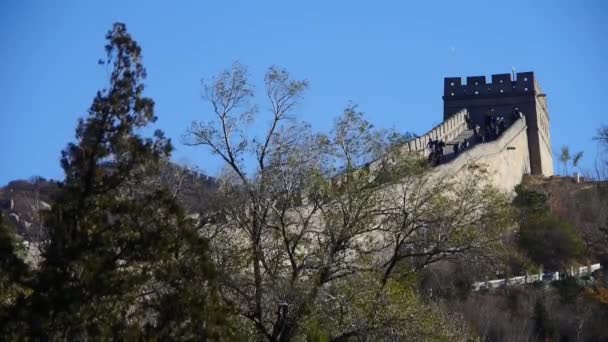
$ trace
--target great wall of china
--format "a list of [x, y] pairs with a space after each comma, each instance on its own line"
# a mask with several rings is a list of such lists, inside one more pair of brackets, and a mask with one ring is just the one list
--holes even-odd
[[[444, 121], [425, 134], [405, 144], [403, 149], [408, 152], [416, 152], [428, 157], [430, 150], [428, 146], [430, 140], [440, 140], [446, 143], [445, 154], [436, 169], [442, 175], [452, 175], [457, 177], [461, 170], [468, 164], [472, 162], [485, 165], [492, 181], [498, 188], [510, 193], [521, 180], [524, 174], [531, 174], [549, 176], [553, 175], [553, 161], [550, 136], [550, 119], [547, 108], [546, 95], [541, 90], [532, 72], [525, 72], [514, 75], [506, 74], [492, 75], [490, 84], [483, 76], [466, 77], [467, 83], [463, 84], [461, 78], [448, 77], [444, 81]], [[501, 116], [507, 118], [508, 126], [497, 138], [487, 142], [473, 142], [471, 147], [456, 154], [452, 152], [453, 144], [462, 143], [465, 139], [472, 140], [474, 126], [480, 126], [482, 133], [488, 116]], [[514, 113], [520, 114], [514, 117]]]

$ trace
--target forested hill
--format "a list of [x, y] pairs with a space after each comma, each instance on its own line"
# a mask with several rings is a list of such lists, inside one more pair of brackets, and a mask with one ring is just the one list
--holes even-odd
[[28, 180], [22, 179], [12, 181], [0, 188], [0, 210], [3, 216], [8, 218], [6, 221], [20, 237], [27, 241], [32, 241], [37, 242], [43, 237], [40, 229], [41, 218], [40, 211], [50, 208], [54, 194], [59, 190], [59, 182], [38, 177], [33, 177]]
[[[0, 211], [13, 230], [23, 239], [27, 241], [37, 242], [44, 237], [44, 231], [41, 227], [42, 218], [40, 213], [52, 206], [55, 196], [62, 186], [60, 181], [46, 179], [39, 177], [30, 177], [32, 178], [13, 180], [0, 188]], [[188, 213], [198, 213], [206, 210], [211, 203], [208, 199], [217, 189], [217, 182], [215, 178], [206, 175], [194, 169], [185, 167], [174, 163], [164, 163], [160, 173], [153, 179], [149, 179], [149, 184], [159, 184], [176, 197]]]
[[578, 180], [572, 177], [562, 177], [556, 176], [548, 178], [526, 176], [522, 181], [522, 188], [545, 195], [547, 199], [546, 203], [552, 214], [561, 221], [571, 223], [580, 233], [588, 249], [588, 257], [600, 262], [604, 265], [608, 264], [608, 241], [605, 240], [608, 227], [608, 181], [589, 181], [582, 179]]

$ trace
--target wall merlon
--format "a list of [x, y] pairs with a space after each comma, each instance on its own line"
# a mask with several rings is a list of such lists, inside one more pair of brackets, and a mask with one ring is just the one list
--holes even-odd
[[[553, 174], [552, 159], [550, 144], [550, 119], [547, 107], [547, 100], [539, 85], [533, 72], [520, 72], [515, 74], [506, 73], [500, 74], [494, 74], [489, 77], [481, 76], [470, 76], [465, 78], [455, 77], [444, 78], [444, 121], [451, 119], [463, 108], [467, 108], [473, 125], [478, 125], [483, 129], [487, 115], [500, 116], [511, 119], [515, 113], [520, 113], [526, 118], [529, 155], [532, 174], [541, 174], [548, 176]], [[446, 136], [451, 137], [451, 133]]]
[[524, 95], [534, 95], [539, 89], [535, 81], [533, 72], [522, 72], [516, 74], [516, 78], [513, 80], [510, 74], [497, 74], [491, 75], [491, 82], [488, 83], [485, 76], [470, 76], [466, 78], [466, 82], [463, 85], [461, 77], [450, 77], [444, 78], [444, 100], [459, 99], [471, 97]]

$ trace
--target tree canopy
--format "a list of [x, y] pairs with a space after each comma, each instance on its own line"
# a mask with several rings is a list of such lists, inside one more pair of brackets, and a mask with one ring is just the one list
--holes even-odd
[[222, 328], [225, 317], [217, 299], [215, 282], [216, 274], [207, 254], [207, 242], [197, 232], [193, 221], [187, 218], [172, 196], [163, 188], [149, 189], [142, 185], [146, 178], [157, 172], [159, 163], [169, 157], [172, 147], [161, 131], [156, 131], [150, 139], [139, 135], [140, 130], [156, 120], [153, 100], [144, 95], [145, 69], [142, 64], [142, 50], [128, 33], [124, 24], [118, 23], [107, 33], [106, 58], [99, 62], [111, 69], [108, 88], [97, 92], [86, 118], [79, 120], [76, 131], [76, 142], [70, 143], [62, 153], [61, 163], [65, 172], [65, 178], [50, 210], [45, 215], [44, 221], [50, 235], [43, 247], [43, 260], [27, 285], [30, 290], [11, 303], [7, 310], [11, 313], [5, 326], [16, 336], [29, 336], [36, 339], [100, 339], [155, 336], [171, 338], [203, 338], [221, 335], [231, 330]]
[[517, 234], [517, 242], [531, 260], [538, 265], [543, 266], [547, 269], [553, 271], [566, 269], [572, 261], [583, 255], [584, 245], [580, 232], [571, 224], [553, 216], [546, 204], [547, 195], [533, 190], [529, 190], [520, 185], [516, 188], [517, 194], [513, 202], [520, 210], [519, 228]]
[[[194, 122], [184, 138], [189, 145], [207, 147], [225, 163], [225, 172], [219, 179], [220, 219], [206, 226], [212, 252], [221, 272], [220, 283], [222, 298], [234, 308], [242, 319], [242, 329], [257, 337], [272, 341], [286, 341], [316, 331], [324, 331], [328, 339], [369, 338], [393, 332], [397, 338], [408, 333], [398, 309], [385, 311], [387, 300], [397, 292], [405, 296], [400, 299], [413, 304], [417, 300], [408, 296], [412, 283], [399, 283], [436, 261], [460, 258], [484, 258], [499, 242], [501, 233], [511, 224], [508, 198], [488, 184], [484, 168], [473, 165], [463, 172], [467, 175], [461, 179], [439, 176], [420, 156], [403, 152], [391, 133], [374, 128], [355, 105], [349, 105], [335, 122], [330, 134], [314, 134], [306, 123], [297, 120], [296, 110], [308, 82], [294, 79], [284, 70], [272, 66], [265, 75], [265, 96], [268, 103], [268, 125], [264, 131], [248, 129], [260, 114], [246, 69], [239, 63], [204, 84], [204, 98], [211, 105], [210, 121]], [[337, 321], [334, 310], [337, 304], [343, 317]], [[361, 301], [354, 300], [351, 293], [359, 293]], [[420, 334], [432, 334], [434, 327]], [[366, 285], [357, 292], [358, 283]]]

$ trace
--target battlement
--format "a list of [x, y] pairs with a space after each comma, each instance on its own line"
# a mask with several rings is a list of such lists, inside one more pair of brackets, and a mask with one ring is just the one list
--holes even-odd
[[498, 74], [492, 75], [490, 81], [484, 76], [466, 77], [466, 84], [461, 77], [450, 77], [444, 79], [444, 121], [449, 119], [464, 108], [468, 110], [472, 124], [477, 125], [483, 128], [486, 124], [486, 116], [491, 115], [498, 115], [506, 118], [511, 117], [515, 113], [520, 113], [526, 118], [529, 155], [532, 174], [553, 175], [552, 151], [549, 128], [550, 122], [546, 99], [533, 72], [522, 72], [514, 75], [508, 74]]
[[468, 113], [467, 109], [463, 109], [432, 129], [424, 135], [410, 141], [404, 145], [404, 149], [409, 152], [418, 152], [424, 155], [425, 157], [428, 156], [428, 143], [431, 139], [436, 140], [442, 140], [446, 142], [452, 141], [454, 139], [462, 132], [467, 129], [465, 117]]
[[485, 76], [477, 76], [467, 77], [464, 85], [461, 77], [452, 77], [444, 78], [444, 100], [452, 100], [475, 97], [500, 97], [533, 95], [540, 94], [541, 91], [535, 79], [533, 72], [522, 72], [516, 74], [516, 78], [513, 80], [510, 74], [496, 74], [491, 76], [491, 82], [488, 83]]

